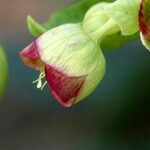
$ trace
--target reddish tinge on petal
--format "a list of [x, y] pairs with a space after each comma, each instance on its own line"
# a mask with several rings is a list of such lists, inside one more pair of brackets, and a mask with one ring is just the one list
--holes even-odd
[[52, 92], [53, 96], [57, 99], [59, 103], [63, 105], [65, 107], [71, 107], [75, 102], [75, 101], [78, 97], [80, 93], [81, 89], [83, 86], [86, 76], [76, 77], [70, 77], [63, 73], [64, 72], [59, 71], [55, 68], [51, 66], [47, 65], [46, 64], [45, 71], [46, 79], [48, 83], [49, 87]]
[[42, 67], [43, 69], [44, 64], [40, 59], [40, 57], [38, 51], [39, 50], [37, 46], [36, 42], [31, 43], [29, 46], [27, 46], [23, 51], [22, 50], [19, 54], [25, 65], [26, 65], [32, 68], [36, 69], [41, 70]]
[[139, 12], [139, 23], [140, 31], [141, 31], [143, 35], [146, 40], [150, 40], [150, 0], [142, 0]]

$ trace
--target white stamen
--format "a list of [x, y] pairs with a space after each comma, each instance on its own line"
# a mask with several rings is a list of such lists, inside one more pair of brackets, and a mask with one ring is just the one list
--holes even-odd
[[39, 79], [36, 80], [32, 82], [33, 84], [39, 81]]
[[37, 84], [37, 88], [40, 89], [42, 86], [42, 80], [40, 79]]
[[34, 83], [32, 84], [37, 83], [37, 88], [43, 90], [43, 89], [47, 83], [47, 81], [44, 82], [44, 84], [42, 84], [42, 80], [45, 76], [45, 73], [43, 72], [38, 76], [40, 77], [36, 80], [32, 82]]
[[45, 86], [47, 83], [47, 82], [46, 80], [42, 86], [41, 85], [41, 90], [43, 90]]

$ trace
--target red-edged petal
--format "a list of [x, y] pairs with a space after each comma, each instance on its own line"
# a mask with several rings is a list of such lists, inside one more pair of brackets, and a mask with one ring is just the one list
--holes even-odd
[[66, 107], [68, 107], [72, 106], [79, 95], [80, 91], [83, 86], [86, 76], [76, 77], [70, 77], [63, 73], [64, 72], [59, 71], [55, 68], [51, 66], [46, 65], [45, 71], [46, 77], [46, 79], [54, 97], [58, 100], [59, 103]]
[[26, 65], [32, 68], [40, 70], [43, 68], [44, 64], [40, 59], [39, 53], [38, 52], [39, 48], [37, 46], [36, 42], [31, 43], [29, 46], [27, 46], [23, 51], [22, 50], [19, 54], [21, 58], [25, 64]]
[[139, 12], [139, 24], [140, 30], [142, 33], [145, 39], [150, 41], [150, 8], [149, 10], [150, 6], [150, 0], [142, 0]]

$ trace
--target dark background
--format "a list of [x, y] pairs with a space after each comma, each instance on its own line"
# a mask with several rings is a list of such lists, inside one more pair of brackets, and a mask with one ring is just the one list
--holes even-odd
[[66, 109], [59, 105], [50, 94], [46, 86], [43, 92], [37, 90], [34, 84], [32, 86], [32, 81], [37, 78], [38, 73], [24, 66], [18, 56], [18, 52], [20, 51], [33, 40], [27, 29], [26, 22], [26, 16], [29, 14], [41, 22], [44, 22], [48, 18], [50, 13], [64, 7], [66, 4], [72, 2], [68, 0], [0, 0], [0, 41], [6, 49], [9, 65], [9, 79], [7, 88], [2, 102], [0, 106], [0, 150], [101, 150], [150, 150], [150, 65], [150, 53], [142, 45], [140, 41], [133, 42], [113, 52], [109, 52], [105, 53], [107, 61], [107, 70], [106, 75], [103, 81], [98, 87], [90, 96], [80, 103], [69, 109]]

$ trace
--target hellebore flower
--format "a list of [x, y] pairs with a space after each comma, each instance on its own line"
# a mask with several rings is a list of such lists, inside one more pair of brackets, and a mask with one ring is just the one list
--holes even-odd
[[[66, 24], [54, 28], [45, 33], [28, 46], [21, 52], [20, 51], [20, 56], [24, 63], [28, 66], [35, 69], [40, 71], [42, 73], [38, 76], [40, 77], [34, 82], [38, 82], [37, 87], [43, 89], [43, 88], [47, 82], [49, 87], [54, 97], [58, 100], [58, 102], [66, 107], [69, 107], [76, 103], [80, 101], [91, 93], [102, 79], [104, 75], [105, 71], [105, 59], [102, 53], [98, 43], [89, 37], [82, 29], [80, 24]], [[46, 81], [42, 86], [42, 80], [45, 76]]]
[[141, 39], [143, 43], [143, 44], [150, 52], [150, 0], [142, 0], [139, 12], [139, 21], [140, 33]]

